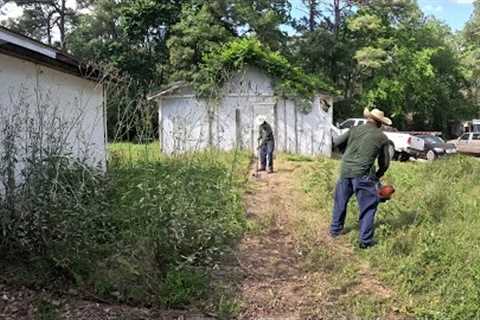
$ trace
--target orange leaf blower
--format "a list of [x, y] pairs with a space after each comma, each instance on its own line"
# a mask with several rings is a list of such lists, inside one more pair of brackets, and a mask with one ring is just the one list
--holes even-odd
[[381, 202], [384, 202], [390, 200], [392, 196], [395, 192], [395, 188], [391, 185], [381, 185], [379, 182], [379, 186], [378, 184], [377, 189], [378, 198], [379, 197]]

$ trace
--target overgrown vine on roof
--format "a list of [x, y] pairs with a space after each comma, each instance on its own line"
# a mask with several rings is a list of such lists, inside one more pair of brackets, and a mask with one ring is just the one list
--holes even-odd
[[284, 57], [280, 53], [272, 51], [264, 46], [255, 38], [240, 38], [228, 43], [216, 50], [205, 55], [199, 70], [193, 77], [192, 84], [199, 97], [216, 100], [221, 99], [223, 86], [236, 72], [240, 71], [249, 65], [255, 66], [264, 71], [274, 79], [273, 84], [275, 94], [283, 97], [287, 97], [295, 100], [306, 108], [310, 105], [315, 93], [319, 90], [332, 92], [335, 90], [330, 85], [318, 77], [305, 74], [302, 69], [294, 66]]

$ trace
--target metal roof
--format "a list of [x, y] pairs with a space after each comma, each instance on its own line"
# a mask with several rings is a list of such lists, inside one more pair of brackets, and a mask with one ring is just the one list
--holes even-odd
[[152, 100], [159, 97], [164, 96], [168, 94], [173, 92], [178, 89], [189, 86], [189, 84], [185, 81], [178, 81], [173, 83], [172, 83], [161, 89], [157, 92], [152, 93], [151, 95], [147, 97], [147, 100]]
[[41, 42], [1, 26], [0, 27], [0, 53], [35, 63], [44, 65], [58, 70], [63, 72], [72, 74], [86, 79], [98, 81], [101, 76], [101, 72], [92, 66], [88, 66], [80, 62], [80, 60], [56, 48], [46, 45]]

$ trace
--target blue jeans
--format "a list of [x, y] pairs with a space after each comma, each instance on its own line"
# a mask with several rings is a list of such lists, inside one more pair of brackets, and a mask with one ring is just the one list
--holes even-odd
[[379, 198], [377, 194], [376, 183], [379, 181], [374, 177], [357, 177], [355, 178], [345, 178], [338, 181], [336, 186], [333, 213], [332, 221], [330, 229], [330, 233], [334, 236], [339, 234], [343, 231], [346, 216], [348, 203], [353, 194], [355, 194], [358, 202], [360, 213], [359, 217], [360, 233], [360, 242], [365, 245], [372, 245], [374, 236], [374, 222], [375, 216], [379, 202]]
[[264, 169], [268, 167], [269, 169], [273, 170], [273, 161], [274, 143], [273, 141], [269, 141], [265, 143], [260, 147], [260, 153], [261, 169]]

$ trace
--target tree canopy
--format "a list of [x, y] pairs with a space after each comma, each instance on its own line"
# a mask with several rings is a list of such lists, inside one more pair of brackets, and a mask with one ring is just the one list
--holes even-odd
[[[57, 45], [86, 60], [112, 66], [138, 83], [137, 89], [144, 95], [151, 89], [179, 79], [193, 82], [203, 94], [219, 86], [233, 70], [246, 63], [258, 64], [278, 80], [277, 89], [287, 94], [310, 97], [313, 88], [335, 89], [343, 97], [335, 103], [334, 112], [337, 120], [359, 115], [364, 106], [378, 106], [391, 115], [397, 127], [424, 130], [442, 130], [446, 132], [451, 121], [467, 120], [478, 115], [480, 72], [477, 62], [480, 55], [480, 4], [475, 3], [475, 11], [462, 32], [454, 32], [442, 22], [423, 13], [415, 0], [302, 0], [306, 8], [305, 16], [295, 20], [290, 14], [293, 5], [287, 0], [218, 0], [206, 1], [114, 0], [76, 1], [76, 8], [69, 8], [64, 0], [40, 1], [35, 0], [21, 1], [7, 0], [2, 3], [14, 2], [26, 9], [22, 17], [4, 23], [38, 39]], [[60, 34], [58, 43], [52, 33]], [[86, 6], [90, 10], [78, 11]]]
[[263, 45], [257, 38], [242, 38], [230, 42], [223, 46], [205, 55], [199, 68], [198, 72], [194, 75], [193, 80], [194, 85], [200, 95], [208, 97], [215, 97], [220, 94], [223, 83], [230, 78], [232, 74], [241, 70], [248, 66], [254, 66], [265, 72], [274, 79], [274, 90], [282, 96], [291, 97], [301, 100], [310, 100], [318, 90], [328, 91], [334, 93], [334, 88], [324, 80], [305, 73], [301, 68], [293, 66], [288, 60], [279, 53], [274, 51]]

